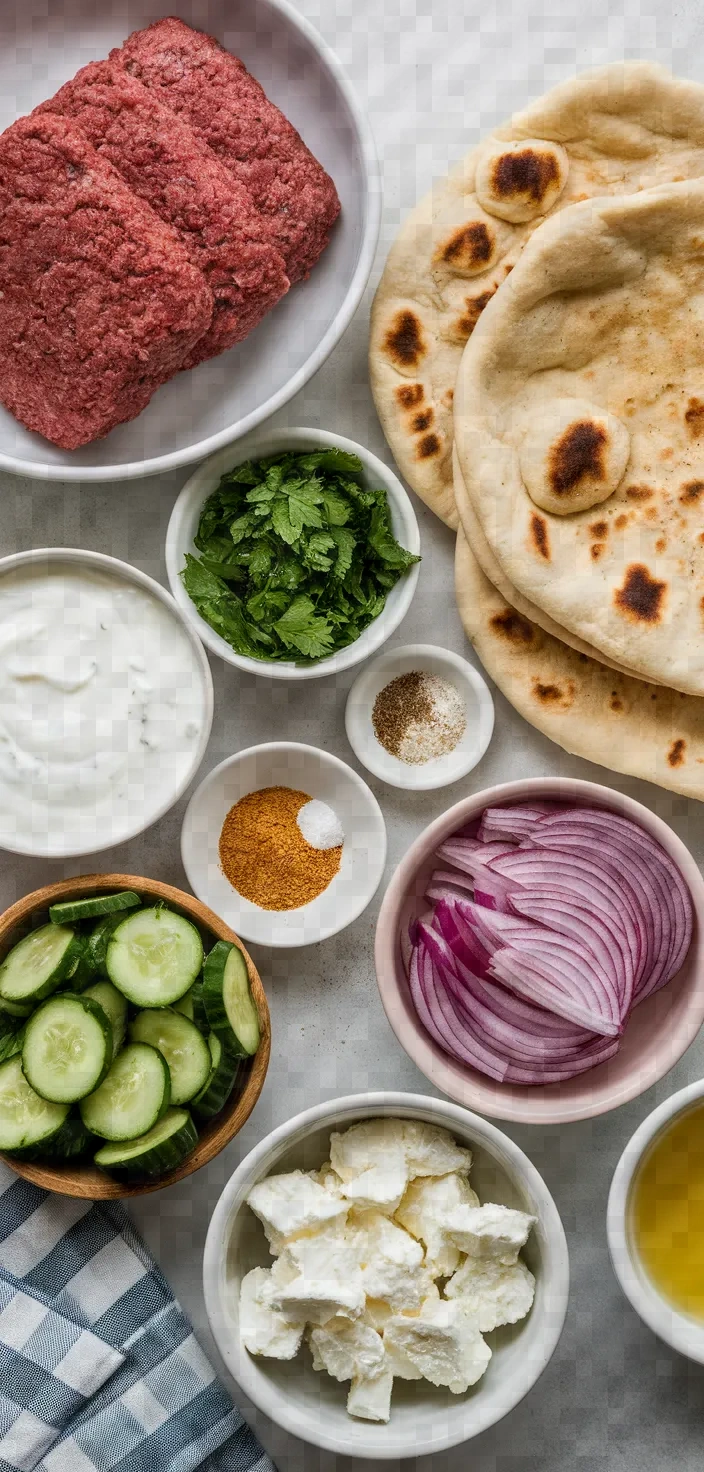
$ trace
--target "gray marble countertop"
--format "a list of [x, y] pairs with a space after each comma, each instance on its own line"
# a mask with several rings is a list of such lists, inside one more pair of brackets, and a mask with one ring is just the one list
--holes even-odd
[[[301, 7], [336, 49], [369, 112], [382, 161], [385, 206], [382, 236], [370, 291], [336, 354], [277, 419], [281, 425], [320, 425], [363, 442], [391, 463], [372, 405], [365, 363], [369, 298], [398, 223], [417, 197], [489, 127], [576, 68], [625, 57], [646, 57], [672, 65], [679, 74], [704, 80], [704, 13], [694, 0], [537, 0], [494, 0], [493, 5], [452, 0], [298, 0]], [[536, 1388], [508, 1418], [470, 1444], [423, 1461], [436, 1472], [458, 1472], [469, 1463], [479, 1472], [665, 1472], [693, 1472], [702, 1466], [704, 1371], [661, 1345], [625, 1303], [609, 1266], [604, 1213], [611, 1173], [629, 1135], [656, 1103], [701, 1074], [704, 1051], [700, 1040], [657, 1088], [600, 1120], [556, 1128], [508, 1125], [507, 1131], [533, 1159], [554, 1195], [569, 1238], [572, 1273], [570, 1309], [560, 1347]], [[431, 1088], [397, 1043], [380, 1008], [371, 951], [379, 898], [349, 930], [319, 946], [287, 953], [255, 950], [272, 1009], [273, 1051], [265, 1090], [246, 1128], [220, 1157], [195, 1177], [131, 1206], [134, 1217], [218, 1365], [206, 1323], [201, 1284], [202, 1252], [208, 1221], [222, 1186], [244, 1154], [270, 1129], [307, 1105], [347, 1093], [384, 1087], [429, 1093]], [[84, 488], [1, 477], [0, 553], [46, 544], [90, 547], [130, 561], [165, 583], [163, 544], [170, 509], [187, 471], [145, 481]], [[670, 822], [701, 862], [704, 857], [704, 815], [700, 806], [569, 757], [523, 722], [500, 695], [496, 697], [496, 731], [488, 754], [470, 777], [441, 792], [409, 795], [370, 779], [389, 826], [388, 879], [404, 851], [429, 821], [462, 796], [509, 778], [560, 773], [609, 783], [638, 798]], [[216, 718], [201, 776], [229, 753], [277, 734], [330, 749], [356, 767], [344, 733], [344, 702], [355, 673], [297, 686], [244, 676], [214, 659]], [[393, 642], [427, 639], [468, 655], [452, 594], [453, 537], [419, 505], [423, 559], [416, 601]], [[100, 868], [129, 870], [185, 886], [178, 847], [185, 800], [140, 838], [100, 855]], [[243, 1402], [243, 1409], [283, 1472], [331, 1472], [335, 1459], [284, 1434]], [[94, 860], [47, 864], [6, 856], [0, 865], [1, 906], [51, 879], [85, 870]]]

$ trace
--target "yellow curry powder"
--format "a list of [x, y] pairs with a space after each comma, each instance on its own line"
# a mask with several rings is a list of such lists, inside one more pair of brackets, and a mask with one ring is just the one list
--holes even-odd
[[326, 850], [315, 849], [303, 838], [296, 820], [300, 809], [312, 799], [305, 792], [276, 786], [249, 793], [230, 809], [224, 821], [219, 844], [220, 862], [227, 879], [240, 894], [263, 909], [282, 911], [303, 906], [315, 898], [328, 886], [340, 867], [342, 846]]

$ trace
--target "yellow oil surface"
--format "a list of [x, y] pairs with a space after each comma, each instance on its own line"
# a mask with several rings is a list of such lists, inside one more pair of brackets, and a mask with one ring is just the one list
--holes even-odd
[[677, 1119], [655, 1142], [639, 1169], [632, 1187], [630, 1209], [632, 1235], [644, 1267], [656, 1288], [676, 1309], [704, 1321], [704, 1107], [698, 1106]]

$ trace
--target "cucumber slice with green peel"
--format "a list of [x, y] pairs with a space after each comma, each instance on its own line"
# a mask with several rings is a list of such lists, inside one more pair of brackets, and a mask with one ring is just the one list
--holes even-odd
[[173, 1004], [173, 1009], [181, 1013], [194, 1023], [207, 1039], [210, 1030], [203, 1000], [203, 987], [202, 978], [199, 978], [184, 996]]
[[161, 1120], [150, 1130], [140, 1137], [120, 1144], [103, 1145], [94, 1157], [95, 1164], [108, 1172], [135, 1179], [150, 1178], [165, 1174], [179, 1166], [195, 1147], [198, 1137], [196, 1128], [190, 1114], [184, 1109], [174, 1108], [168, 1110]]
[[108, 945], [116, 928], [125, 918], [124, 914], [119, 913], [103, 917], [92, 929], [86, 940], [86, 962], [93, 976], [99, 975], [107, 977], [106, 962]]
[[175, 912], [162, 906], [140, 910], [125, 918], [114, 931], [107, 948], [106, 968], [110, 981], [135, 1005], [146, 1008], [168, 1006], [185, 995], [200, 972], [203, 961], [203, 948], [199, 932], [191, 922]]
[[74, 975], [80, 963], [83, 952], [82, 940], [72, 928], [48, 924], [32, 932], [14, 946], [0, 966], [0, 998], [3, 1002], [36, 1003], [48, 996]]
[[120, 1051], [99, 1088], [79, 1103], [81, 1118], [88, 1129], [104, 1139], [114, 1141], [132, 1140], [150, 1130], [168, 1109], [170, 1102], [170, 1079], [169, 1070], [163, 1055], [152, 1046], [141, 1043], [130, 1043]]
[[185, 995], [173, 1004], [173, 1010], [186, 1017], [189, 1021], [194, 1022], [194, 1011], [193, 986]]
[[70, 924], [135, 908], [141, 904], [139, 896], [134, 892], [128, 890], [109, 895], [97, 896], [71, 901], [59, 902], [49, 908], [49, 917], [52, 924]]
[[192, 1110], [197, 1119], [208, 1120], [217, 1115], [224, 1106], [231, 1094], [238, 1076], [242, 1062], [242, 1057], [234, 1052], [228, 1043], [226, 1034], [210, 1032], [208, 1039], [208, 1044], [211, 1060], [211, 1070], [204, 1086], [192, 1101]]
[[35, 1005], [32, 1001], [22, 1003], [8, 1000], [0, 996], [0, 1018], [8, 1017], [17, 1022], [21, 1021], [30, 1015]]
[[12, 1157], [29, 1161], [42, 1160], [59, 1164], [84, 1158], [92, 1153], [99, 1142], [96, 1138], [85, 1126], [80, 1118], [69, 1114], [57, 1132], [45, 1142], [23, 1148], [12, 1152]]
[[234, 1036], [234, 1046], [239, 1056], [251, 1056], [256, 1053], [260, 1039], [260, 1028], [258, 1014], [251, 992], [246, 961], [240, 949], [231, 942], [218, 941], [207, 957], [204, 966], [203, 994], [206, 1011], [211, 1030]]
[[94, 1091], [106, 1075], [112, 1056], [112, 1029], [108, 1018], [100, 1005], [84, 995], [63, 992], [49, 999], [37, 1008], [25, 1025], [22, 1052], [22, 1068], [28, 1083], [42, 1098], [58, 1103], [76, 1102]]
[[123, 1045], [127, 1029], [128, 1004], [124, 996], [108, 980], [100, 980], [91, 984], [81, 995], [92, 999], [103, 1009], [110, 1023], [112, 1030], [112, 1061]]
[[139, 1012], [129, 1027], [130, 1041], [150, 1044], [161, 1052], [168, 1065], [171, 1081], [171, 1104], [184, 1105], [203, 1089], [211, 1070], [211, 1055], [206, 1041], [201, 1033], [188, 1018], [171, 1008], [159, 1008]]
[[69, 1114], [69, 1105], [50, 1102], [43, 1099], [29, 1085], [22, 1070], [20, 1054], [0, 1064], [0, 1150], [10, 1153], [32, 1146], [47, 1145], [57, 1135]]

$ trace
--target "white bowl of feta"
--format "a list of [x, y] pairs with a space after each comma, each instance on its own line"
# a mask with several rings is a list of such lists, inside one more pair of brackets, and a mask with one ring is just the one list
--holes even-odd
[[541, 1176], [522, 1151], [495, 1126], [456, 1105], [418, 1095], [380, 1091], [316, 1105], [273, 1131], [244, 1159], [224, 1189], [211, 1220], [204, 1255], [204, 1293], [211, 1330], [230, 1373], [253, 1404], [286, 1431], [332, 1452], [376, 1461], [437, 1453], [478, 1435], [507, 1414], [535, 1384], [558, 1343], [567, 1309], [569, 1278], [567, 1244], [557, 1208]]

